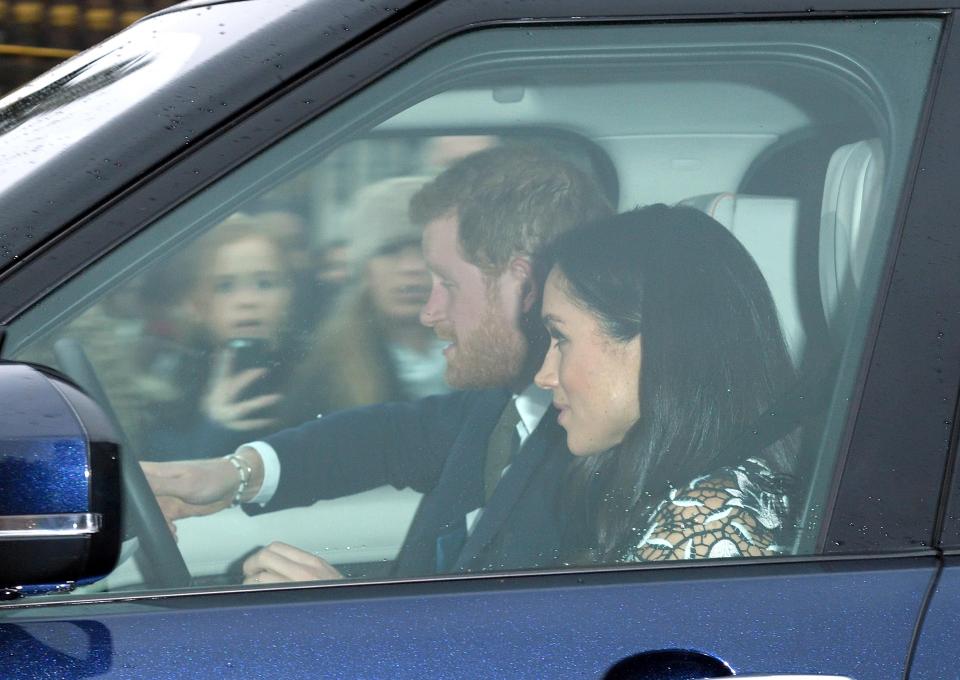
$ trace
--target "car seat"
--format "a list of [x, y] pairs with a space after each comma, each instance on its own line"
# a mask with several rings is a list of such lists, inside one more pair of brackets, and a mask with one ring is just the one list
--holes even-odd
[[782, 332], [795, 365], [803, 355], [806, 342], [806, 334], [801, 320], [798, 293], [797, 259], [796, 255], [798, 202], [794, 198], [744, 195], [726, 192], [696, 196], [683, 200], [680, 204], [696, 208], [716, 219], [733, 234], [754, 258], [767, 282], [778, 312]]
[[[845, 395], [838, 395], [835, 388], [836, 370], [862, 300], [863, 278], [875, 235], [884, 178], [884, 156], [880, 139], [869, 139], [842, 146], [832, 153], [825, 177], [819, 227], [816, 275], [800, 279], [799, 241], [798, 204], [794, 198], [722, 193], [694, 196], [679, 203], [700, 209], [729, 229], [754, 257], [770, 288], [795, 367], [813, 368], [810, 375], [802, 376], [794, 394], [785, 396], [788, 406], [768, 431], [782, 431], [781, 437], [797, 427], [808, 429], [802, 434], [802, 450], [812, 452], [801, 461], [798, 471], [800, 487], [794, 497], [801, 499], [795, 521], [798, 528], [787, 553], [808, 554], [819, 552], [820, 521], [834, 477], [838, 433], [846, 420]], [[829, 336], [825, 342], [811, 343], [801, 315], [801, 280], [819, 282], [819, 297]], [[815, 345], [825, 356], [807, 357], [805, 352]]]

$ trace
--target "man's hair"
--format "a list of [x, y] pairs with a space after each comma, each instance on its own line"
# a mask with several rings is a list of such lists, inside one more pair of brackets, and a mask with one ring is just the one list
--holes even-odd
[[465, 258], [489, 274], [498, 274], [504, 270], [512, 257], [518, 254], [534, 256], [559, 234], [575, 226], [611, 214], [612, 208], [594, 180], [584, 171], [546, 151], [530, 145], [511, 145], [491, 148], [467, 156], [450, 167], [421, 189], [411, 200], [410, 215], [414, 224], [423, 225], [452, 213], [458, 218], [460, 248]]

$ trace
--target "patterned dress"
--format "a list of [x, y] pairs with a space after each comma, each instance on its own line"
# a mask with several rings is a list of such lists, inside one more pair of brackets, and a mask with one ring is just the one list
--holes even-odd
[[788, 510], [788, 498], [781, 481], [762, 460], [751, 458], [732, 468], [723, 468], [712, 474], [695, 478], [682, 488], [672, 488], [668, 496], [654, 510], [647, 528], [637, 543], [624, 558], [626, 562], [639, 562], [684, 559], [769, 556], [782, 553], [784, 548], [778, 543]]

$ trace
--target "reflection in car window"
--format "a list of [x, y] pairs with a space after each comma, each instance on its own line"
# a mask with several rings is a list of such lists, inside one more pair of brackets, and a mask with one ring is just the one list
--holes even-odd
[[[217, 512], [175, 510], [179, 545], [197, 582], [206, 586], [298, 580], [405, 578], [467, 573], [818, 553], [817, 537], [884, 257], [940, 26], [936, 20], [891, 19], [875, 21], [807, 21], [489, 30], [459, 37], [431, 50], [244, 165], [74, 280], [12, 326], [8, 341], [18, 357], [54, 364], [53, 341], [69, 336], [82, 342], [133, 444], [160, 494]], [[96, 588], [119, 591], [150, 589], [133, 557]], [[200, 499], [171, 479], [200, 474], [213, 481]], [[443, 90], [424, 84], [456, 81]]]

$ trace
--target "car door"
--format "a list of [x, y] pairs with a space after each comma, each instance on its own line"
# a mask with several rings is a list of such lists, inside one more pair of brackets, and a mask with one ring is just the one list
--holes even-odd
[[[392, 576], [374, 566], [392, 560], [417, 499], [389, 490], [309, 515], [253, 525], [237, 509], [233, 525], [222, 514], [181, 523], [177, 532], [193, 584], [159, 581], [129, 556], [100, 587], [1, 605], [4, 662], [24, 676], [51, 671], [91, 676], [209, 675], [246, 676], [695, 677], [751, 673], [890, 678], [908, 675], [914, 636], [942, 563], [933, 539], [956, 402], [958, 319], [942, 304], [958, 285], [949, 266], [956, 256], [952, 96], [960, 71], [950, 12], [869, 13], [837, 4], [844, 14], [783, 3], [775, 9], [622, 3], [528, 3], [522, 8], [446, 1], [422, 8], [338, 58], [303, 74], [133, 185], [117, 188], [102, 208], [6, 275], [8, 322], [4, 357], [57, 362], [56, 341], [80, 340], [88, 352], [132, 439], [141, 414], [153, 415], [141, 364], [126, 364], [128, 349], [156, 349], [139, 295], [175, 290], [184, 255], [220, 225], [280, 197], [310, 217], [312, 243], [328, 254], [341, 237], [365, 233], [355, 224], [339, 227], [360, 190], [380, 180], [436, 173], [434, 150], [519, 141], [545, 146], [584, 167], [621, 210], [649, 202], [685, 203], [709, 212], [745, 244], [767, 279], [801, 380], [748, 437], [796, 432], [806, 456], [792, 542], [776, 557], [635, 564], [564, 564], [515, 572]], [[273, 539], [317, 542], [309, 548], [355, 576], [345, 581], [273, 586], [239, 586], [235, 561], [251, 548]], [[935, 677], [944, 667], [919, 655], [915, 677]], [[386, 517], [400, 527], [373, 546]], [[185, 442], [186, 428], [173, 423], [165, 430]], [[215, 544], [228, 545], [221, 556], [201, 552]]]
[[911, 668], [911, 677], [918, 678], [940, 677], [955, 672], [957, 656], [953, 642], [957, 622], [956, 611], [958, 599], [958, 579], [957, 549], [958, 527], [957, 523], [958, 481], [957, 470], [954, 462], [949, 485], [944, 486], [944, 500], [939, 521], [940, 528], [938, 546], [943, 556], [943, 566], [929, 593], [929, 603], [919, 626], [913, 664]]

